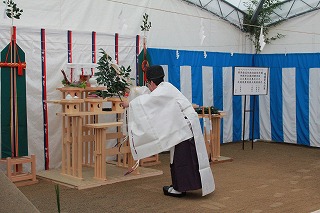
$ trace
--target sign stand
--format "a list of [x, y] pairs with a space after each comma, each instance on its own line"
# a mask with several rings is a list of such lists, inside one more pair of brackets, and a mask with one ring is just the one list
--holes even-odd
[[246, 120], [245, 113], [248, 112], [252, 112], [252, 135], [251, 140], [252, 144], [251, 148], [253, 149], [254, 133], [254, 119], [255, 107], [256, 95], [252, 96], [254, 97], [253, 105], [252, 109], [247, 110], [246, 107], [246, 99], [247, 95], [245, 95], [244, 103], [243, 118], [243, 126], [242, 143], [242, 148], [244, 151], [244, 143], [245, 139], [244, 141], [245, 129]]
[[[268, 90], [268, 74], [269, 68], [261, 67], [235, 67], [234, 70], [234, 95], [240, 95], [244, 96], [243, 122], [242, 143], [242, 149], [244, 150], [245, 131], [246, 123], [246, 112], [252, 112], [252, 118], [251, 133], [252, 133], [251, 140], [252, 144], [251, 146], [253, 150], [254, 132], [254, 124], [255, 104], [257, 95], [266, 95]], [[246, 104], [246, 100], [248, 95], [253, 95], [253, 102], [252, 109], [247, 109]]]

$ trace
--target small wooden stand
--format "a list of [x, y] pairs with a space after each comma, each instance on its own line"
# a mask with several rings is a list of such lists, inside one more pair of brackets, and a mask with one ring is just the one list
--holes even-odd
[[64, 112], [67, 113], [71, 113], [78, 112], [80, 111], [80, 107], [83, 102], [84, 104], [84, 100], [82, 99], [63, 99], [59, 102], [64, 106]]
[[90, 113], [91, 112], [102, 112], [102, 103], [105, 101], [101, 98], [86, 98], [85, 101], [86, 102], [88, 103]]
[[82, 98], [82, 93], [84, 90], [83, 88], [73, 87], [60, 87], [62, 88], [58, 88], [56, 89], [62, 92], [62, 100], [63, 98], [64, 100], [69, 93], [72, 97], [77, 96], [78, 98]]
[[[95, 162], [94, 169], [94, 178], [99, 179], [105, 180], [107, 179], [106, 174], [106, 158], [107, 156], [123, 154], [129, 154], [131, 153], [130, 146], [116, 147], [106, 149], [106, 145], [105, 144], [108, 134], [106, 131], [107, 128], [114, 127], [118, 127], [122, 125], [124, 123], [120, 122], [111, 122], [109, 123], [105, 123], [87, 124], [86, 127], [95, 129], [95, 139], [94, 158]], [[128, 159], [127, 160], [123, 160], [122, 166], [127, 167], [132, 167], [133, 165], [133, 159]], [[126, 162], [128, 160], [128, 165]], [[114, 133], [109, 133], [112, 134]]]
[[[207, 118], [210, 120], [211, 126], [209, 137], [208, 137], [206, 132], [204, 133], [206, 146], [208, 155], [210, 160], [211, 158], [211, 162], [215, 163], [220, 162], [230, 161], [234, 160], [232, 158], [224, 157], [220, 156], [220, 128], [221, 119], [227, 114], [224, 112], [220, 112], [220, 114], [211, 114], [211, 112], [210, 111], [208, 115], [203, 113], [198, 115], [199, 117], [204, 119]], [[206, 131], [205, 128], [204, 131]]]
[[[38, 183], [38, 181], [36, 178], [36, 162], [35, 155], [30, 155], [32, 156], [14, 157], [15, 158], [7, 157], [6, 159], [2, 159], [1, 158], [0, 163], [6, 163], [7, 165], [7, 175], [10, 180], [17, 186], [23, 186]], [[23, 167], [22, 165], [26, 163], [30, 163], [31, 165], [31, 171], [32, 172], [28, 173], [23, 172]]]
[[122, 100], [120, 98], [116, 97], [112, 97], [107, 99], [109, 100], [107, 101], [111, 101], [112, 103], [112, 111], [120, 112], [124, 112], [124, 110], [122, 106], [120, 106], [120, 103], [127, 100], [128, 99], [123, 97]]
[[[83, 108], [84, 111], [95, 113], [95, 115], [90, 115], [84, 116], [83, 124], [97, 123], [99, 122], [99, 118], [98, 114], [102, 113], [103, 103], [104, 102], [108, 101], [105, 97], [105, 99], [94, 97], [96, 98], [89, 97], [88, 98], [89, 92], [93, 92], [95, 88], [96, 89], [100, 89], [101, 90], [105, 88], [91, 87], [87, 87], [85, 90], [84, 97], [88, 97], [83, 100], [85, 100], [85, 105]], [[83, 150], [84, 158], [83, 165], [93, 167], [94, 163], [94, 129], [83, 126]]]

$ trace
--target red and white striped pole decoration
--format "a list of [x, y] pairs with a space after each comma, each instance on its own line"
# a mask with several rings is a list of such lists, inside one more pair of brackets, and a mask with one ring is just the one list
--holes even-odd
[[119, 51], [118, 46], [119, 48], [118, 44], [119, 46], [119, 34], [117, 33], [115, 33], [115, 59], [117, 64], [119, 64]]
[[43, 115], [44, 143], [44, 150], [45, 166], [45, 170], [48, 170], [49, 168], [49, 150], [48, 129], [48, 121], [47, 100], [47, 88], [46, 84], [47, 82], [46, 77], [47, 79], [46, 60], [46, 48], [45, 33], [45, 29], [41, 29], [41, 55], [42, 75], [42, 97], [43, 111]]
[[140, 45], [140, 37], [138, 34], [136, 37], [136, 85], [139, 86], [140, 79], [139, 72], [139, 61]]
[[[92, 34], [92, 63], [96, 63], [96, 54], [97, 56], [96, 51], [96, 32], [93, 31]], [[92, 67], [91, 71], [92, 77], [94, 74], [94, 70]]]
[[[67, 37], [68, 49], [68, 63], [72, 63], [72, 31], [68, 31]], [[70, 75], [70, 82], [73, 82], [73, 68], [71, 68]]]

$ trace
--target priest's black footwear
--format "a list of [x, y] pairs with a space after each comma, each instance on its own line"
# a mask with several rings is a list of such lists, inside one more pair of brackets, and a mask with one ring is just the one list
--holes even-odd
[[172, 190], [173, 189], [174, 191], [173, 187], [171, 186], [164, 186], [163, 189], [164, 195], [168, 196], [177, 197], [184, 197], [186, 194], [186, 192], [175, 193], [171, 192]]

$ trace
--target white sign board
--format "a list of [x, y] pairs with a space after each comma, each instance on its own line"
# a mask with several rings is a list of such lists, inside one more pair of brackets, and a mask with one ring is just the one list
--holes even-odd
[[234, 95], [266, 95], [268, 90], [268, 74], [269, 68], [263, 67], [235, 67], [234, 70]]

